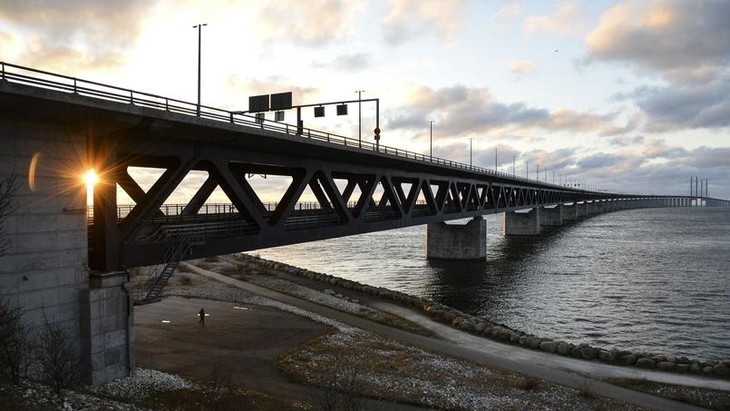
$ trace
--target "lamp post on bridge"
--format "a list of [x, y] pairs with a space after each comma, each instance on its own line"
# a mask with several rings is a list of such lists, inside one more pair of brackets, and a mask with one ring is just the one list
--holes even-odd
[[434, 120], [429, 120], [430, 126], [430, 156], [432, 159], [433, 155], [433, 126]]
[[495, 173], [497, 172], [498, 166], [498, 148], [495, 148]]
[[513, 155], [513, 178], [515, 175], [515, 161], [516, 157], [517, 156]]
[[529, 179], [529, 161], [526, 161], [526, 178]]
[[472, 160], [473, 156], [472, 158], [473, 149], [472, 151], [473, 144], [472, 146], [473, 140], [474, 139], [470, 137], [469, 139], [470, 141], [469, 149], [470, 147], [469, 156], [469, 161], [470, 169], [472, 169], [472, 164], [473, 164]]
[[198, 64], [197, 87], [197, 108], [196, 112], [198, 117], [200, 116], [201, 112], [201, 61], [202, 27], [207, 26], [204, 22], [203, 24], [197, 24], [192, 27], [198, 29]]
[[365, 91], [363, 90], [356, 90], [358, 91], [354, 91], [358, 94], [358, 147], [360, 148], [362, 147], [361, 138], [361, 124], [362, 120], [361, 111], [361, 93]]

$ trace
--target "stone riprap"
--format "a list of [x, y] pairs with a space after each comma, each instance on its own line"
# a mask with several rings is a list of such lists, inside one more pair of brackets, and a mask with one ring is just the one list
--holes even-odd
[[488, 320], [467, 314], [453, 308], [418, 297], [380, 287], [375, 287], [350, 280], [308, 270], [246, 254], [237, 254], [236, 258], [266, 267], [321, 282], [384, 298], [422, 310], [432, 318], [443, 323], [450, 324], [453, 328], [502, 342], [564, 356], [585, 360], [598, 361], [614, 365], [630, 366], [661, 371], [687, 373], [730, 379], [730, 361], [702, 361], [672, 354], [664, 355], [652, 353], [640, 353], [616, 349], [605, 349], [584, 344], [575, 344], [531, 335]]

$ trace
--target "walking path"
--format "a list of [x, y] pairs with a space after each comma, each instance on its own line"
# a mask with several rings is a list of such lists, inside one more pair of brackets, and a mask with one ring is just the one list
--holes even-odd
[[[381, 308], [390, 311], [437, 331], [446, 340], [440, 340], [422, 336], [378, 323], [302, 299], [197, 267], [186, 263], [190, 270], [229, 285], [275, 300], [369, 331], [388, 337], [400, 342], [461, 359], [538, 378], [627, 403], [659, 410], [701, 410], [701, 408], [617, 386], [580, 375], [579, 373], [603, 377], [607, 376], [658, 379], [660, 373], [613, 366], [566, 358], [551, 354], [528, 350], [476, 337], [434, 322], [427, 318], [412, 311], [387, 303], [377, 304]], [[691, 376], [671, 375], [672, 379], [668, 382], [730, 391], [730, 385], [725, 382], [699, 378]]]

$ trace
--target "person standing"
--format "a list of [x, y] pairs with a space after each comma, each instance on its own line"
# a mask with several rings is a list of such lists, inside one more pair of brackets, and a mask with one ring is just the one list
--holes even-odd
[[205, 312], [203, 308], [201, 308], [198, 314], [200, 318], [199, 319], [199, 325], [204, 326], [205, 320]]

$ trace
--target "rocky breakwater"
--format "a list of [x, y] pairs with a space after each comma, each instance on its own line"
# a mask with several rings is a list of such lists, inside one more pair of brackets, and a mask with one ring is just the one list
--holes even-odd
[[615, 348], [606, 349], [585, 344], [573, 344], [568, 342], [543, 338], [512, 329], [504, 325], [467, 314], [453, 308], [418, 297], [380, 287], [376, 287], [330, 275], [316, 272], [240, 253], [236, 258], [291, 274], [387, 299], [422, 310], [432, 318], [462, 331], [499, 341], [546, 352], [585, 360], [598, 361], [612, 365], [633, 366], [641, 368], [670, 372], [688, 373], [730, 379], [730, 361], [702, 361], [681, 356], [620, 350]]

